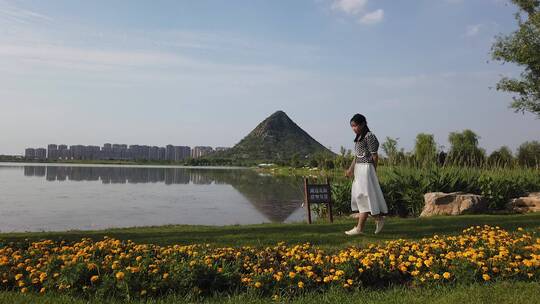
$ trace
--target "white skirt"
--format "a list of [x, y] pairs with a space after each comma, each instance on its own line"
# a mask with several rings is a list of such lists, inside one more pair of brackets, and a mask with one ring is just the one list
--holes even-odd
[[354, 178], [351, 190], [351, 209], [360, 213], [369, 212], [373, 215], [377, 215], [381, 213], [385, 214], [389, 212], [381, 189], [375, 169], [373, 164], [369, 163], [356, 163], [354, 167]]

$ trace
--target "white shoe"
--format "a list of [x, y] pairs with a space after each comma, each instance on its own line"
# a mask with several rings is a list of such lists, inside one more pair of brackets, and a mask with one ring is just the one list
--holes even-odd
[[384, 225], [384, 218], [383, 218], [379, 220], [376, 220], [376, 229], [374, 233], [376, 234], [380, 233]]
[[365, 234], [356, 226], [350, 230], [345, 232], [345, 234], [352, 236], [353, 235], [360, 235]]

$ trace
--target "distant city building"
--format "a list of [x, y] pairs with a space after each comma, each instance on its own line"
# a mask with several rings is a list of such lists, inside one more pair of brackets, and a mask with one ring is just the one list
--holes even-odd
[[193, 148], [191, 152], [191, 157], [194, 158], [198, 158], [209, 154], [213, 152], [214, 152], [213, 148], [208, 146], [197, 146]]
[[165, 160], [174, 161], [175, 157], [174, 145], [167, 145], [166, 148], [166, 155]]
[[31, 160], [35, 159], [35, 149], [33, 148], [29, 148], [25, 149], [25, 158], [29, 160]]
[[191, 155], [191, 148], [187, 146], [175, 146], [174, 149], [174, 153], [175, 155], [174, 160], [177, 161], [181, 161], [186, 159], [190, 157]]
[[150, 160], [159, 160], [159, 147], [155, 146], [152, 146], [151, 148], [150, 146], [148, 158]]
[[159, 147], [158, 155], [158, 159], [161, 160], [166, 160], [166, 148], [164, 147]]
[[70, 150], [72, 159], [77, 160], [82, 160], [83, 158], [84, 150], [84, 146], [80, 145], [72, 145], [71, 147], [70, 145]]
[[230, 149], [229, 147], [216, 147], [214, 150], [215, 152], [219, 152], [224, 151]]
[[70, 153], [70, 152], [67, 145], [61, 144], [62, 145], [58, 145], [58, 158], [61, 159], [66, 160], [71, 158]]
[[57, 160], [58, 158], [58, 146], [55, 144], [49, 144], [47, 148], [47, 158], [50, 160]]
[[45, 160], [47, 157], [47, 150], [44, 148], [39, 148], [35, 149], [35, 159], [40, 160]]
[[153, 160], [182, 161], [191, 157], [196, 158], [204, 156], [216, 151], [223, 151], [229, 148], [224, 147], [218, 147], [214, 150], [211, 146], [199, 146], [192, 148], [188, 146], [180, 146], [168, 145], [165, 147], [142, 145], [133, 145], [105, 143], [102, 147], [89, 145], [74, 145], [68, 146], [64, 144], [50, 144], [46, 148], [29, 148], [25, 149], [25, 159], [30, 160], [132, 160]]

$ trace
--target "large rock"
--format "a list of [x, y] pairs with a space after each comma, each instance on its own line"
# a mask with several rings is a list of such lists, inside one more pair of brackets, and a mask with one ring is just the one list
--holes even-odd
[[480, 195], [471, 194], [459, 192], [448, 193], [438, 192], [433, 192], [424, 194], [425, 206], [420, 216], [422, 217], [438, 215], [455, 215], [466, 214], [483, 213], [487, 211], [489, 202]]
[[532, 212], [540, 212], [540, 191], [535, 193], [531, 193], [527, 196], [512, 199], [508, 206], [511, 211], [523, 213]]

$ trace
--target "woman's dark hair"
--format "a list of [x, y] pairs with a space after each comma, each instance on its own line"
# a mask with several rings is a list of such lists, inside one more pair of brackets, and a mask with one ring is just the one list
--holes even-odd
[[367, 124], [367, 121], [364, 115], [356, 113], [350, 120], [351, 124], [353, 122], [358, 125], [360, 125], [364, 124], [364, 126], [363, 126], [360, 134], [357, 134], [354, 140], [354, 142], [356, 142], [361, 141], [370, 130]]

